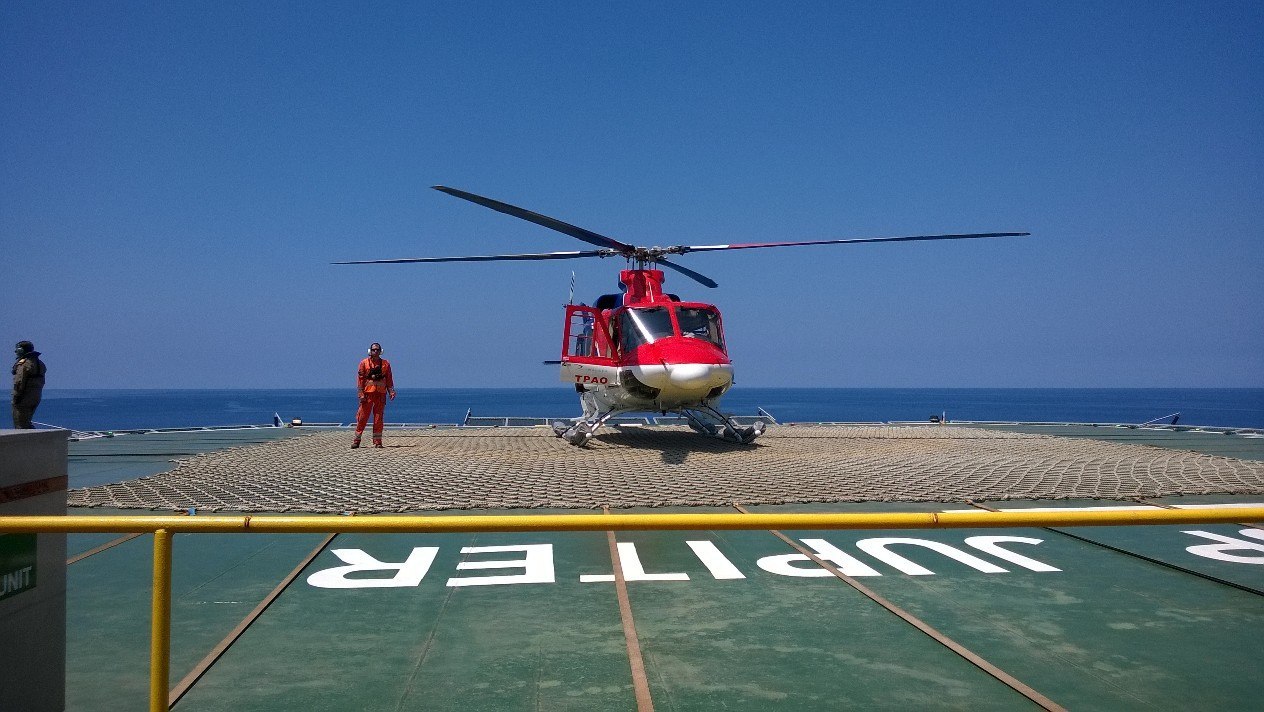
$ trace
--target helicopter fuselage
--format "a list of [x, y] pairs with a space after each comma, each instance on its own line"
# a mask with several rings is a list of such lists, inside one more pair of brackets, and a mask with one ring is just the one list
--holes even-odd
[[688, 302], [662, 292], [663, 273], [659, 270], [623, 270], [619, 276], [623, 294], [602, 296], [595, 306], [568, 305], [561, 364], [561, 379], [574, 385], [584, 402], [585, 410], [623, 410], [668, 411], [699, 404], [714, 406], [733, 383], [733, 368], [726, 349], [720, 313], [712, 304]]

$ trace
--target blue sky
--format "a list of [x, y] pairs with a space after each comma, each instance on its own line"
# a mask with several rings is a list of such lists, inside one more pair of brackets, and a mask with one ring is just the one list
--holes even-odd
[[573, 268], [580, 300], [614, 289], [616, 261], [333, 267], [336, 260], [584, 249], [570, 238], [428, 189], [439, 183], [498, 198], [637, 245], [702, 244], [957, 232], [1031, 231], [1032, 238], [746, 251], [683, 256], [679, 262], [721, 283], [711, 291], [668, 272], [668, 285], [684, 297], [714, 302], [723, 310], [739, 386], [998, 387], [1264, 386], [1264, 4], [1166, 3], [78, 3], [0, 3], [0, 229], [6, 290], [0, 337], [34, 340], [50, 365], [50, 387], [321, 387], [347, 385], [368, 341], [382, 341], [402, 387], [547, 386], [555, 383], [562, 313]]

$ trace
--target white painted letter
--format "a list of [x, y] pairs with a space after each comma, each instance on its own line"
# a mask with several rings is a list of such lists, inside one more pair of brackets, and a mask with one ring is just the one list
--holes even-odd
[[837, 567], [845, 576], [881, 576], [880, 572], [841, 550], [823, 539], [801, 539], [802, 542], [812, 548], [819, 557]]
[[998, 541], [1033, 544], [1041, 544], [1043, 540], [1025, 537], [1007, 536], [975, 536], [964, 539], [966, 544], [979, 550], [1033, 571], [1042, 572], [1048, 572], [1061, 571], [1059, 569], [1016, 553], [1011, 552], [998, 546]]
[[552, 549], [552, 544], [476, 547], [463, 547], [460, 553], [490, 553], [519, 551], [525, 553], [525, 558], [511, 561], [463, 561], [457, 565], [457, 570], [474, 570], [504, 568], [523, 568], [525, 573], [512, 575], [471, 577], [448, 578], [447, 585], [452, 587], [532, 583], [551, 583], [555, 582]]
[[[1264, 564], [1264, 557], [1259, 554], [1264, 551], [1264, 544], [1234, 538], [1209, 532], [1195, 530], [1182, 532], [1220, 542], [1216, 544], [1206, 544], [1187, 547], [1187, 551], [1198, 556], [1229, 562], [1252, 564]], [[1240, 530], [1239, 534], [1255, 539], [1264, 539], [1264, 530], [1252, 529]], [[1246, 556], [1225, 553], [1226, 551], [1243, 551], [1256, 552], [1256, 555]]]
[[[361, 588], [418, 586], [430, 567], [438, 551], [438, 547], [415, 547], [406, 561], [402, 563], [381, 562], [360, 549], [336, 549], [331, 552], [348, 565], [317, 571], [306, 579], [310, 586], [325, 588]], [[347, 574], [362, 571], [393, 571], [397, 573], [391, 578], [347, 578]]]
[[[812, 548], [817, 556], [837, 567], [845, 576], [880, 576], [879, 572], [822, 539], [803, 539], [802, 542]], [[808, 556], [801, 554], [788, 554], [765, 557], [758, 560], [757, 565], [766, 571], [780, 575], [800, 577], [824, 577], [834, 575], [829, 571], [813, 563], [813, 568], [801, 568], [793, 566], [789, 562], [810, 561]]]
[[985, 573], [1005, 573], [1005, 569], [946, 544], [934, 541], [909, 538], [872, 538], [858, 541], [857, 546], [862, 550], [905, 574], [914, 575], [933, 575], [933, 572], [885, 548], [892, 544], [904, 544], [920, 546], [931, 549]]
[[687, 544], [716, 580], [741, 579], [746, 578], [732, 563], [728, 558], [723, 555], [712, 541], [704, 540], [700, 541], [686, 541]]
[[[625, 581], [680, 581], [689, 580], [688, 574], [682, 573], [646, 574], [633, 542], [618, 542], [617, 546], [623, 574]], [[581, 575], [580, 582], [609, 582], [614, 581], [614, 575]]]

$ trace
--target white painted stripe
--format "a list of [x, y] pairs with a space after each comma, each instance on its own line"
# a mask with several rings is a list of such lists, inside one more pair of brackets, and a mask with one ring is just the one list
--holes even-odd
[[1225, 503], [1221, 504], [1207, 504], [1169, 505], [1176, 508], [1181, 509], [1208, 508], [1251, 508], [1264, 506], [1264, 504], [1258, 503]]

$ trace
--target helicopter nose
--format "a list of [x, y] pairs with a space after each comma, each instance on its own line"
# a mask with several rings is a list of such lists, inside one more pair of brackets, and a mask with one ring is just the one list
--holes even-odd
[[669, 379], [674, 386], [682, 388], [690, 388], [714, 385], [710, 382], [714, 380], [713, 368], [706, 364], [679, 364], [671, 367], [669, 373]]

